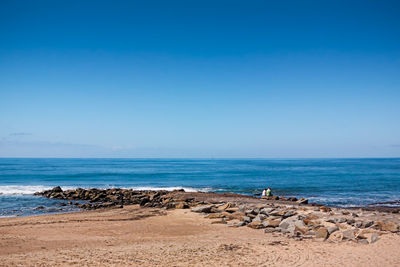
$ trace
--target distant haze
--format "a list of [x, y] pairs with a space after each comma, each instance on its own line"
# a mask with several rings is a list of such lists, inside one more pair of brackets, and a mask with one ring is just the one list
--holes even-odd
[[269, 1], [0, 1], [0, 157], [197, 157], [282, 158], [333, 157], [400, 157], [400, 4], [395, 1]]

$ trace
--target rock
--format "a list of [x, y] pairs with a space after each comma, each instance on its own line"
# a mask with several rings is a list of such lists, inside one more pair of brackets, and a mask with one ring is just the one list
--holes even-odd
[[340, 229], [336, 226], [332, 226], [327, 228], [329, 235], [330, 235], [335, 232], [339, 230]]
[[367, 228], [371, 227], [374, 223], [374, 221], [370, 220], [366, 220], [368, 221], [364, 221], [362, 224], [361, 228]]
[[309, 230], [309, 228], [305, 226], [299, 226], [295, 225], [295, 231], [297, 231], [301, 233], [302, 235], [306, 234]]
[[63, 192], [62, 188], [59, 186], [54, 187], [51, 191], [56, 192], [58, 193]]
[[357, 232], [357, 231], [353, 229], [348, 229], [350, 230], [346, 230], [342, 232], [342, 240], [354, 240], [356, 236]]
[[379, 221], [375, 224], [377, 224], [377, 229], [381, 230], [382, 231], [398, 232], [399, 230], [399, 226], [395, 224], [396, 223], [390, 221], [386, 222], [382, 221]]
[[258, 221], [262, 222], [267, 216], [263, 214], [260, 214], [256, 216], [253, 220], [254, 221]]
[[279, 196], [262, 196], [261, 198], [263, 199], [270, 200], [279, 200]]
[[46, 208], [43, 206], [39, 206], [34, 209], [35, 210], [42, 210]]
[[242, 220], [242, 217], [245, 216], [245, 213], [241, 212], [235, 212], [230, 214], [230, 218], [241, 220]]
[[355, 227], [360, 228], [362, 227], [363, 223], [362, 221], [356, 221], [354, 224]]
[[254, 229], [258, 229], [265, 228], [265, 227], [262, 223], [261, 221], [253, 221], [247, 225], [249, 227]]
[[225, 216], [223, 214], [219, 213], [210, 213], [212, 214], [208, 214], [208, 215], [204, 217], [210, 219], [224, 218]]
[[233, 207], [225, 209], [226, 213], [227, 212], [233, 213], [239, 211], [239, 208], [237, 207]]
[[227, 224], [227, 222], [226, 221], [222, 219], [223, 220], [220, 220], [212, 221], [211, 224]]
[[[290, 226], [292, 226], [294, 229], [295, 223], [299, 220], [294, 216], [287, 218], [281, 221], [281, 224], [280, 222], [279, 227], [284, 228], [282, 229], [286, 229]], [[304, 224], [302, 221], [303, 225], [304, 227]]]
[[369, 244], [369, 242], [365, 239], [358, 239], [357, 242], [361, 244]]
[[176, 203], [175, 206], [176, 209], [186, 209], [190, 207], [185, 203]]
[[355, 220], [353, 219], [346, 219], [347, 224], [352, 225], [356, 224], [355, 223]]
[[316, 238], [327, 239], [329, 235], [328, 229], [324, 227], [320, 227], [320, 228], [316, 230]]
[[291, 210], [289, 211], [288, 211], [281, 217], [286, 218], [293, 216], [297, 214], [295, 211]]
[[330, 212], [331, 210], [331, 208], [323, 206], [321, 206], [320, 209], [321, 212]]
[[248, 215], [252, 215], [256, 216], [258, 214], [252, 209], [246, 209], [244, 212]]
[[269, 219], [265, 221], [264, 221], [263, 225], [266, 227], [272, 227], [274, 228], [279, 226], [281, 221], [279, 220], [273, 220]]
[[249, 223], [253, 220], [251, 218], [247, 216], [243, 216], [242, 219], [244, 222]]
[[244, 221], [242, 221], [235, 224], [236, 227], [241, 227], [246, 225], [246, 222]]
[[341, 242], [343, 238], [343, 236], [341, 232], [340, 231], [336, 231], [329, 235], [328, 240], [330, 241], [337, 242]]
[[367, 239], [370, 244], [376, 242], [378, 239], [378, 235], [375, 233], [374, 233]]
[[229, 208], [233, 207], [235, 206], [231, 203], [229, 202], [223, 205], [218, 207], [219, 210], [225, 210]]
[[272, 212], [268, 215], [273, 216], [282, 216], [287, 212], [283, 210], [276, 210]]
[[311, 230], [308, 231], [303, 235], [308, 236], [314, 237], [316, 235], [315, 231]]
[[271, 233], [276, 232], [276, 228], [268, 227], [266, 228], [265, 228], [264, 232], [267, 233]]
[[201, 213], [210, 213], [212, 208], [213, 208], [213, 205], [206, 205], [208, 206], [204, 206], [196, 207], [191, 209], [192, 212]]
[[260, 210], [260, 213], [265, 215], [269, 215], [269, 214], [276, 209], [273, 208], [264, 208]]
[[300, 198], [301, 199], [297, 200], [297, 203], [302, 204], [308, 204], [308, 199]]

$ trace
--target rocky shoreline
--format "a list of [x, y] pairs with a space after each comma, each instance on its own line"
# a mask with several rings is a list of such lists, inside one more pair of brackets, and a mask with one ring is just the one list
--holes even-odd
[[[398, 208], [386, 209], [358, 208], [346, 209], [324, 206], [316, 204], [309, 204], [307, 199], [288, 198], [275, 196], [266, 198], [261, 198], [225, 193], [200, 193], [186, 192], [182, 190], [168, 191], [140, 191], [129, 189], [85, 189], [81, 188], [63, 191], [59, 186], [52, 189], [35, 193], [35, 195], [50, 198], [68, 200], [70, 204], [86, 210], [105, 208], [121, 208], [125, 205], [132, 205], [137, 204], [142, 207], [168, 209], [189, 209], [193, 212], [199, 213], [210, 219], [212, 224], [222, 224], [232, 227], [248, 227], [276, 235], [283, 235], [297, 240], [312, 239], [329, 242], [352, 241], [364, 244], [374, 243], [378, 240], [380, 235], [390, 232], [400, 234], [400, 216]], [[80, 204], [79, 201], [86, 201]]]

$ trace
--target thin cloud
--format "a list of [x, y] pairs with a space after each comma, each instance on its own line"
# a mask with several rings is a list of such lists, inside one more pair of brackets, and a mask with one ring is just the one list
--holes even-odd
[[32, 133], [24, 132], [18, 132], [14, 133], [10, 133], [9, 135], [12, 136], [27, 136], [32, 135]]

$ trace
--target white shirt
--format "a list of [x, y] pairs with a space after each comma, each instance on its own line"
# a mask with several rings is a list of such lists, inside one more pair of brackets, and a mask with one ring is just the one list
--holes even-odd
[[262, 193], [262, 196], [266, 196], [266, 190], [264, 189]]

